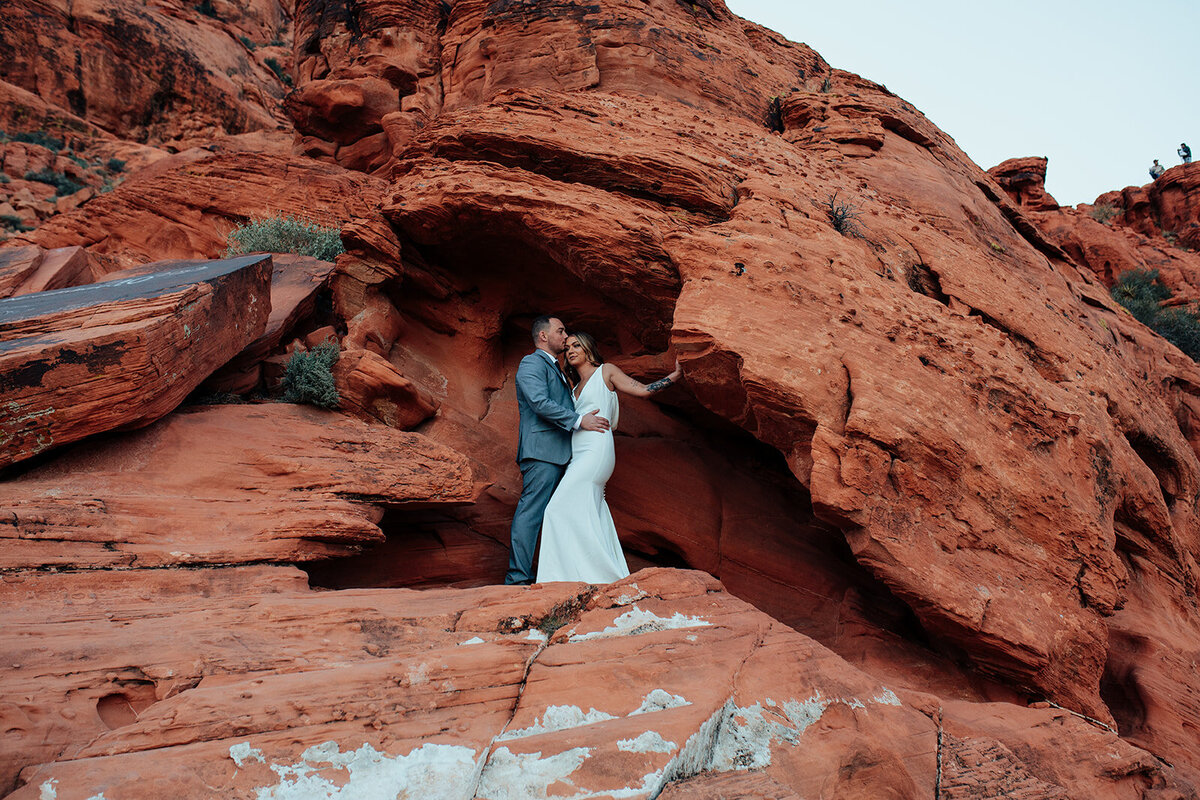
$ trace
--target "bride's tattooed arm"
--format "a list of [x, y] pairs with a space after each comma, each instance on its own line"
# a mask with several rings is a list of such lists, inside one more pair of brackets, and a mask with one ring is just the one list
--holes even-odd
[[672, 385], [674, 381], [668, 376], [651, 383], [645, 386], [646, 390], [651, 393], [656, 393]]
[[630, 377], [614, 365], [606, 365], [608, 385], [615, 390], [638, 397], [649, 397], [667, 388], [677, 382], [683, 375], [677, 359], [674, 371], [668, 375], [649, 384], [644, 384]]

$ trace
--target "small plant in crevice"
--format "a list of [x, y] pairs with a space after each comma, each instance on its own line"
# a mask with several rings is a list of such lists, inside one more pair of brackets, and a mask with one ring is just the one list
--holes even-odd
[[1195, 307], [1176, 306], [1164, 307], [1163, 303], [1171, 298], [1172, 292], [1159, 282], [1159, 272], [1152, 269], [1137, 269], [1124, 272], [1118, 278], [1111, 291], [1111, 296], [1137, 319], [1173, 344], [1194, 360], [1200, 361], [1200, 314]]
[[1109, 225], [1114, 218], [1120, 213], [1116, 207], [1110, 204], [1098, 204], [1093, 206], [1090, 212], [1091, 217], [1102, 224]]
[[245, 47], [248, 51], [253, 52], [257, 49], [257, 45], [245, 35], [239, 37], [240, 40]]
[[988, 244], [991, 249], [995, 252], [999, 254], [1003, 254], [1007, 252], [1006, 248], [1004, 246], [993, 240], [990, 240]]
[[823, 93], [828, 93], [832, 92], [832, 79], [833, 69], [831, 67], [828, 73], [825, 77], [820, 90]]
[[46, 169], [45, 170], [26, 172], [24, 180], [40, 182], [54, 187], [56, 196], [64, 196], [72, 194], [80, 190], [83, 186], [61, 173]]
[[227, 236], [226, 257], [241, 255], [257, 252], [282, 253], [291, 253], [310, 256], [325, 261], [331, 261], [344, 251], [339, 227], [325, 226], [289, 215], [278, 215], [273, 217], [254, 219], [239, 225]]
[[123, 171], [126, 165], [126, 161], [113, 157], [106, 162], [105, 166], [108, 171], [114, 173], [118, 173]]
[[287, 73], [284, 69], [274, 57], [267, 57], [263, 62], [276, 76], [279, 80], [287, 86], [292, 86], [293, 82], [291, 75]]
[[201, 0], [194, 8], [195, 10], [204, 15], [215, 19], [219, 19], [219, 16], [211, 0]]
[[558, 630], [576, 619], [593, 595], [590, 590], [580, 595], [564, 601], [555, 606], [542, 617], [534, 626], [549, 638]]
[[337, 342], [326, 341], [306, 352], [296, 351], [286, 363], [282, 384], [284, 402], [307, 404], [323, 408], [335, 408], [340, 400], [331, 369], [341, 356]]
[[858, 223], [860, 214], [856, 206], [846, 200], [838, 200], [836, 192], [829, 197], [824, 206], [830, 221], [835, 230], [845, 236], [862, 237], [862, 233]]

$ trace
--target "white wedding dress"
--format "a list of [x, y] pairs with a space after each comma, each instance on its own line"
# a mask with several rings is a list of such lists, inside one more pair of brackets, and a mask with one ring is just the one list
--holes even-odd
[[605, 487], [615, 465], [613, 430], [617, 425], [619, 411], [617, 393], [605, 384], [602, 364], [585, 382], [575, 403], [577, 413], [584, 414], [596, 410], [611, 423], [610, 430], [601, 433], [577, 430], [572, 434], [572, 458], [546, 509], [542, 529], [537, 582], [580, 581], [595, 584], [609, 583], [628, 576], [629, 572], [610, 511], [605, 500]]

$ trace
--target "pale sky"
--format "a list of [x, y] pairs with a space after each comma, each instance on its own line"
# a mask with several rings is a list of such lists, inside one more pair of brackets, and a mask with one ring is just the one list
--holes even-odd
[[1093, 201], [1101, 192], [1149, 183], [1148, 168], [1156, 157], [1166, 168], [1180, 163], [1175, 149], [1186, 140], [1200, 162], [1200, 0], [1144, 0], [1135, 3], [1100, 0], [1010, 0], [1004, 4], [944, 0], [813, 2], [777, 0], [726, 0], [731, 11], [813, 48], [836, 68], [853, 72], [879, 83], [917, 107], [985, 170], [1013, 156], [1048, 157], [1047, 189], [1063, 206]]

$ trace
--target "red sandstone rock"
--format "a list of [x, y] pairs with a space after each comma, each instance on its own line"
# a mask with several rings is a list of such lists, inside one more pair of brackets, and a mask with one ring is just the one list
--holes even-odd
[[310, 257], [276, 253], [272, 258], [274, 266], [271, 282], [271, 312], [264, 333], [206, 381], [205, 388], [211, 391], [241, 393], [248, 393], [258, 386], [261, 377], [260, 362], [270, 354], [299, 321], [313, 312], [317, 294], [326, 284], [333, 270], [333, 264]]
[[[6, 674], [4, 781], [23, 766], [13, 800], [39, 797], [50, 791], [63, 800], [95, 796], [253, 797], [273, 789], [360, 792], [369, 784], [404, 797], [458, 796], [500, 799], [543, 795], [565, 785], [570, 791], [638, 798], [713, 796], [701, 788], [723, 782], [727, 796], [755, 796], [742, 787], [769, 786], [773, 796], [926, 797], [1000, 796], [1024, 775], [1035, 775], [1042, 796], [1129, 797], [1141, 780], [1192, 790], [1146, 754], [1059, 712], [1028, 711], [1026, 742], [1071, 729], [1102, 761], [1079, 768], [1037, 760], [994, 708], [953, 702], [943, 715], [936, 698], [893, 691], [817, 644], [728, 595], [707, 575], [667, 570], [644, 571], [600, 591], [578, 584], [429, 591], [377, 590], [310, 593], [295, 570], [260, 566], [189, 572], [178, 578], [152, 569], [116, 574], [14, 574], [0, 589], [10, 615], [0, 638], [16, 664]], [[1009, 775], [997, 775], [990, 762], [963, 757], [984, 747], [1004, 748]]]
[[340, 399], [339, 407], [348, 412], [364, 418], [372, 418], [398, 429], [412, 429], [436, 413], [439, 403], [430, 392], [404, 376], [382, 357], [368, 350], [349, 350], [342, 353], [334, 368], [334, 376]]
[[[220, 8], [214, 8], [215, 17], [202, 14], [191, 3], [172, 2], [151, 6], [132, 6], [113, 0], [93, 0], [81, 4], [17, 2], [8, 5], [0, 35], [0, 56], [6, 65], [5, 79], [117, 136], [151, 144], [192, 142], [220, 134], [274, 128], [282, 118], [277, 102], [285, 90], [278, 78], [237, 40], [247, 34], [261, 44], [278, 35], [286, 21], [282, 7], [273, 0], [255, 0], [249, 3], [218, 3], [222, 8], [239, 8], [241, 19], [223, 20]], [[261, 21], [254, 25], [243, 24], [247, 16]]]
[[286, 213], [326, 224], [340, 224], [351, 217], [365, 215], [383, 191], [382, 182], [308, 159], [247, 152], [232, 152], [185, 159], [172, 169], [153, 168], [144, 178], [134, 178], [69, 214], [63, 215], [14, 241], [38, 244], [44, 247], [83, 246], [105, 265], [105, 273], [167, 258], [218, 258], [225, 251], [227, 235], [239, 222]]
[[200, 263], [149, 276], [0, 300], [0, 332], [6, 345], [0, 352], [0, 371], [7, 376], [0, 397], [7, 414], [0, 422], [0, 467], [99, 432], [143, 426], [169, 413], [232, 352], [239, 350], [260, 334], [269, 313], [270, 257], [249, 256], [221, 261]]
[[5, 484], [9, 522], [0, 531], [5, 543], [0, 569], [59, 567], [160, 567], [172, 565], [302, 561], [357, 552], [367, 543], [383, 539], [377, 524], [384, 506], [457, 504], [470, 500], [475, 491], [464, 459], [443, 446], [381, 426], [369, 426], [343, 415], [284, 404], [207, 406], [177, 412], [144, 431], [78, 448]]
[[[684, 352], [689, 387], [707, 407], [781, 450], [812, 497], [816, 518], [844, 529], [860, 559], [913, 608], [926, 628], [973, 653], [986, 672], [1041, 689], [1102, 717], [1097, 690], [1104, 663], [1104, 616], [1121, 603], [1125, 572], [1111, 549], [1077, 550], [1075, 540], [1113, 541], [1094, 521], [1101, 508], [1125, 507], [1164, 523], [1157, 487], [1109, 417], [1088, 400], [1098, 386], [1130, 409], [1140, 404], [1142, 362], [1128, 368], [1105, 351], [1103, 326], [1090, 327], [1080, 293], [1102, 309], [1110, 329], [1126, 326], [1101, 288], [1090, 285], [1051, 243], [917, 112], [885, 97], [806, 100], [800, 93], [784, 105], [785, 139], [772, 138], [735, 119], [693, 121], [664, 103], [606, 96], [570, 96], [570, 141], [587, 142], [587, 152], [563, 145], [505, 167], [444, 158], [467, 153], [448, 147], [429, 160], [419, 139], [384, 211], [399, 236], [366, 221], [347, 230], [353, 249], [334, 283], [341, 313], [349, 320], [383, 289], [408, 325], [388, 356], [406, 376], [428, 375], [427, 386], [469, 416], [504, 407], [489, 394], [508, 380], [485, 365], [497, 339], [516, 356], [522, 346], [502, 326], [512, 316], [554, 306], [574, 324], [597, 331], [611, 349], [664, 346], [656, 329], [672, 283], [647, 284], [646, 263], [679, 269], [684, 286], [673, 315], [675, 344]], [[651, 121], [689, 141], [718, 141], [738, 154], [739, 202], [726, 223], [661, 212], [665, 204], [684, 201], [672, 188], [704, 185], [705, 161], [675, 157], [657, 169], [673, 177], [652, 200], [630, 201], [618, 192], [616, 141], [633, 152], [655, 152]], [[834, 108], [884, 132], [874, 156], [864, 157], [853, 137], [820, 145], [825, 157], [858, 156], [857, 167], [822, 168], [785, 138]], [[538, 110], [551, 101], [544, 91], [498, 108], [521, 141], [547, 141], [564, 116]], [[1185, 464], [1194, 458], [1166, 406], [1118, 414], [1122, 425], [1152, 426]], [[929, 547], [941, 536], [949, 543], [990, 529], [1025, 538], [1044, 561], [1015, 550]], [[865, 216], [862, 239], [845, 238], [831, 228], [822, 205], [834, 196], [851, 197]], [[1058, 309], [1015, 305], [1019, 290], [1002, 284], [1025, 269], [1022, 281], [1050, 287]], [[462, 131], [453, 130], [458, 115], [443, 115], [429, 142], [470, 138], [473, 124], [490, 124], [483, 110], [462, 111]], [[1094, 483], [1093, 451], [1122, 475], [1119, 503]], [[1004, 498], [1015, 508], [1040, 508], [1037, 516], [996, 517], [971, 497]], [[932, 512], [919, 527], [897, 508], [912, 502], [951, 505], [955, 512]], [[1065, 467], [1060, 455], [1028, 455], [1037, 440], [1078, 442]], [[565, 159], [591, 160], [584, 176], [600, 187], [558, 181]], [[1026, 598], [1033, 584], [1057, 598], [1041, 624]], [[430, 433], [465, 442], [461, 423], [449, 413]], [[451, 368], [439, 339], [458, 330], [453, 358], [483, 374]], [[1084, 377], [1076, 389], [1052, 388], [1068, 362]], [[503, 131], [488, 127], [487, 152], [504, 164]], [[713, 562], [681, 540], [667, 540], [699, 565]], [[1047, 513], [1060, 521], [1048, 528], [1077, 532], [1056, 542], [1045, 537]], [[803, 180], [805, 202], [771, 172]], [[479, 523], [502, 537], [502, 521], [481, 510]], [[939, 340], [960, 342], [951, 363], [937, 353]], [[501, 468], [511, 445], [486, 458], [490, 475]], [[1083, 557], [1085, 580], [1057, 565]], [[1047, 483], [1071, 488], [1055, 502], [1045, 494]], [[628, 509], [640, 517], [652, 498], [638, 497]], [[946, 419], [976, 420], [960, 431], [947, 428]], [[847, 420], [847, 392], [862, 416]], [[1194, 370], [1159, 360], [1154, 370]], [[615, 492], [609, 499], [620, 516], [624, 500]], [[1047, 397], [1044, 409], [1017, 400]], [[748, 565], [780, 559], [760, 552]], [[1029, 438], [1012, 439], [1009, 430], [1027, 430]], [[946, 218], [948, 207], [965, 208], [957, 218]], [[637, 119], [637, 125], [608, 125], [618, 119]], [[1081, 482], [1063, 485], [1064, 469]], [[898, 396], [908, 411], [894, 418]], [[651, 501], [672, 506], [669, 493]], [[979, 574], [994, 575], [980, 591]]]
[[1019, 207], [1032, 211], [1053, 211], [1060, 208], [1053, 197], [1046, 193], [1044, 185], [1047, 165], [1047, 158], [1028, 157], [1007, 160], [987, 171], [1006, 191]]
[[[393, 585], [498, 580], [516, 491], [512, 367], [526, 349], [529, 318], [549, 308], [600, 337], [607, 356], [641, 378], [657, 377], [679, 351], [688, 372], [685, 388], [624, 410], [609, 500], [634, 564], [682, 562], [714, 571], [731, 588], [887, 682], [953, 698], [1021, 703], [1044, 696], [1103, 722], [1194, 778], [1200, 706], [1191, 669], [1200, 623], [1191, 607], [1197, 524], [1191, 502], [1200, 481], [1200, 378], [1194, 365], [1115, 307], [1095, 280], [1158, 247], [1183, 287], [1191, 284], [1187, 263], [1168, 248], [1154, 215], [1189, 220], [1188, 170], [1131, 194], [1122, 218], [1152, 240], [1094, 232], [1079, 211], [1062, 238], [1045, 225], [1034, 172], [1008, 196], [912, 107], [875, 84], [829, 68], [811, 51], [733, 17], [719, 4], [604, 2], [581, 6], [411, 3], [297, 7], [298, 147], [314, 157], [397, 175], [380, 214], [373, 210], [383, 185], [371, 181], [344, 232], [353, 252], [340, 261], [334, 294], [352, 346], [370, 351], [442, 405], [424, 430], [468, 455], [489, 492], [472, 505], [442, 513], [398, 512], [379, 522], [393, 539], [369, 556], [371, 582]], [[97, 199], [26, 239], [52, 246], [83, 243], [124, 263], [217, 252], [210, 208], [250, 208], [303, 159], [243, 159], [223, 173], [191, 154], [156, 176], [146, 209], [136, 194]], [[997, 726], [957, 727], [943, 751], [977, 773], [953, 784], [954, 793], [1135, 796], [1143, 779], [1169, 796], [1168, 780], [1122, 748], [1103, 745], [1045, 711], [1036, 721], [1012, 708]], [[322, 585], [352, 585], [357, 565], [328, 561]], [[1081, 767], [1097, 747], [1119, 755], [1101, 778]], [[734, 795], [740, 786], [709, 775], [685, 784]], [[48, 198], [28, 191], [21, 212], [44, 217]], [[849, 203], [856, 228], [833, 228], [836, 202]], [[1045, 724], [1078, 744], [1064, 748], [1031, 731]], [[792, 791], [774, 775], [754, 780], [764, 793]], [[902, 795], [924, 785], [899, 779], [886, 787]], [[867, 768], [865, 794], [883, 793]], [[332, 89], [363, 102], [331, 103]], [[940, 720], [935, 700], [920, 711]]]
[[7, 297], [74, 286], [89, 283], [94, 279], [95, 267], [88, 253], [80, 247], [67, 247], [48, 250], [35, 246], [0, 248], [0, 297]]

